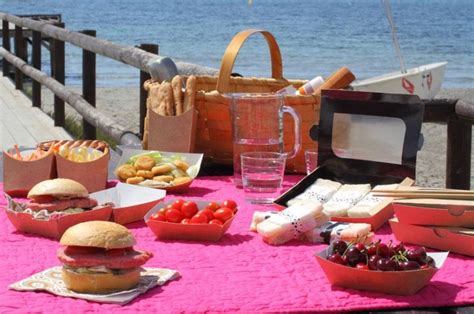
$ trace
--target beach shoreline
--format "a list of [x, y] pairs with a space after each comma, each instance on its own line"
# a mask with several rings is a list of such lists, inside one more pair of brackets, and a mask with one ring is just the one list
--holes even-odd
[[[447, 133], [445, 124], [429, 123], [424, 123], [422, 127], [422, 131], [424, 138], [424, 144], [417, 157], [417, 185], [424, 186], [445, 187]], [[138, 87], [101, 87], [97, 88], [96, 107], [108, 116], [134, 133], [138, 133], [139, 109], [139, 91]], [[469, 100], [474, 99], [474, 88], [449, 88], [440, 90], [436, 98], [444, 99], [462, 99]], [[42, 96], [43, 110], [48, 113], [51, 113], [53, 109], [53, 94], [48, 90], [43, 88]], [[70, 106], [66, 106], [66, 115], [79, 121], [80, 117]], [[74, 92], [82, 93], [82, 88], [79, 86], [69, 86]], [[474, 176], [471, 170], [471, 186], [474, 186]], [[471, 169], [474, 169], [474, 158], [471, 161]], [[473, 148], [474, 146], [474, 136], [473, 138]]]

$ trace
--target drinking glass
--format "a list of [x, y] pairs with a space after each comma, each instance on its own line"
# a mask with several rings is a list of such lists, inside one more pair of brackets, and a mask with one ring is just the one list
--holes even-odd
[[286, 154], [271, 152], [246, 152], [241, 154], [241, 162], [242, 180], [245, 196], [247, 201], [253, 204], [269, 204], [280, 195], [284, 173], [286, 158]]
[[316, 147], [315, 149], [311, 149], [305, 150], [305, 158], [306, 170], [307, 174], [309, 174], [317, 168], [318, 164], [318, 150]]

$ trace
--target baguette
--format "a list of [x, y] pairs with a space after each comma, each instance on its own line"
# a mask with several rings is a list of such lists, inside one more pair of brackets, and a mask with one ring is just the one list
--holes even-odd
[[166, 101], [166, 98], [170, 96], [169, 94], [169, 90], [167, 90], [165, 83], [164, 83], [160, 85], [160, 86], [157, 93], [157, 103], [158, 105], [157, 110], [154, 111], [160, 115], [165, 116], [167, 115]]
[[186, 86], [184, 100], [184, 104], [183, 113], [186, 112], [194, 106], [195, 98], [196, 78], [196, 77], [192, 75], [190, 76], [189, 76], [186, 82]]
[[173, 94], [174, 103], [175, 109], [175, 114], [177, 115], [181, 115], [184, 111], [183, 97], [182, 86], [182, 80], [181, 76], [177, 75], [172, 79], [171, 83]]

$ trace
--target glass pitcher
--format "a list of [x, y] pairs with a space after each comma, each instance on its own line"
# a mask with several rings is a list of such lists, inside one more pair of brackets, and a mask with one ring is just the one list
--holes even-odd
[[[239, 187], [242, 186], [240, 154], [244, 152], [273, 152], [286, 153], [288, 159], [295, 157], [301, 147], [301, 134], [300, 130], [301, 124], [299, 116], [293, 108], [284, 105], [284, 100], [283, 95], [267, 93], [262, 94], [244, 93], [235, 93], [226, 95], [230, 100], [230, 112], [232, 121], [233, 143], [233, 156], [234, 184]], [[283, 113], [289, 113], [294, 120], [295, 143], [291, 152], [284, 152], [283, 133]]]

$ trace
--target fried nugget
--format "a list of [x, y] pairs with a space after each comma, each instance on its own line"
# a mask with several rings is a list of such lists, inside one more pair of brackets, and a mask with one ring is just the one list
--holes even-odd
[[126, 180], [126, 183], [131, 184], [137, 184], [144, 181], [145, 179], [142, 177], [134, 176], [136, 177], [131, 177]]
[[136, 170], [151, 170], [154, 165], [155, 167], [156, 162], [155, 161], [152, 157], [148, 156], [141, 156], [139, 157], [138, 157], [134, 164]]
[[183, 170], [185, 173], [189, 167], [189, 165], [184, 161], [180, 160], [176, 160], [173, 162], [175, 166], [179, 169]]
[[142, 177], [146, 179], [152, 179], [154, 176], [152, 172], [147, 170], [138, 170], [136, 174], [136, 176]]
[[137, 176], [136, 175], [136, 170], [133, 165], [125, 164], [123, 165], [122, 165], [116, 169], [115, 173], [120, 179], [125, 180], [131, 177]]
[[174, 177], [170, 175], [159, 175], [161, 176], [157, 176], [153, 177], [153, 180], [156, 181], [161, 182], [165, 182], [169, 183], [169, 182], [173, 181]]
[[168, 164], [162, 164], [157, 166], [156, 166], [151, 169], [152, 173], [156, 176], [158, 175], [162, 175], [170, 172], [174, 169], [172, 165]]
[[174, 185], [179, 185], [187, 183], [193, 180], [192, 179], [191, 177], [178, 177], [176, 178], [172, 181], [170, 182]]

